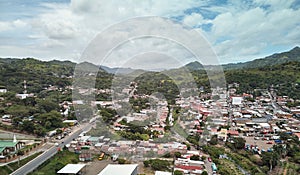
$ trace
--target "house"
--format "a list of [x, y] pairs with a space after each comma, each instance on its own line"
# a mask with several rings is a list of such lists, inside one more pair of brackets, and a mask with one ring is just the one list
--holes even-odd
[[193, 174], [199, 174], [199, 175], [203, 172], [202, 171], [203, 168], [199, 166], [192, 166], [182, 165], [179, 165], [175, 166], [174, 170], [182, 171], [183, 172], [186, 174], [188, 173]]
[[242, 105], [243, 97], [232, 97], [232, 104], [235, 105]]
[[83, 162], [86, 161], [91, 161], [92, 159], [92, 154], [90, 153], [81, 153], [79, 156], [79, 160]]
[[116, 175], [120, 174], [125, 175], [137, 175], [138, 173], [138, 164], [110, 164], [106, 166], [98, 175]]
[[299, 142], [300, 140], [300, 133], [294, 133], [295, 136], [298, 137]]
[[7, 91], [7, 89], [2, 89], [1, 87], [0, 92], [1, 93], [6, 93]]
[[24, 143], [19, 141], [17, 141], [16, 137], [14, 134], [14, 139], [12, 140], [1, 140], [0, 143], [0, 154], [1, 158], [3, 158], [7, 155], [11, 153], [15, 153], [22, 148], [22, 147]]
[[30, 93], [32, 94], [16, 94], [16, 98], [22, 99], [26, 99], [28, 97], [34, 97], [34, 94]]
[[227, 129], [222, 128], [218, 133], [218, 139], [221, 139], [225, 141], [227, 140]]
[[2, 122], [11, 122], [11, 115], [3, 115], [2, 118]]
[[63, 123], [65, 123], [69, 125], [69, 126], [73, 126], [79, 123], [78, 122], [77, 120], [64, 120]]
[[227, 133], [227, 135], [234, 136], [239, 136], [239, 132], [236, 130], [228, 130]]

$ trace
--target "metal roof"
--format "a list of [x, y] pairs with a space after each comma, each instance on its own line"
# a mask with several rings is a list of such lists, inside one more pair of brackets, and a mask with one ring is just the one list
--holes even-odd
[[18, 142], [8, 141], [0, 141], [0, 147], [15, 147]]
[[98, 175], [120, 175], [118, 174], [127, 175], [132, 175], [132, 174], [138, 166], [138, 164], [126, 164], [122, 165], [118, 164], [110, 164], [106, 166]]
[[77, 174], [81, 169], [85, 167], [86, 164], [68, 164], [56, 173], [61, 174]]

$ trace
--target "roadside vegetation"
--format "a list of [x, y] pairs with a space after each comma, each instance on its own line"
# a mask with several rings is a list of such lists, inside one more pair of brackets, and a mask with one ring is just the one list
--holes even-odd
[[63, 150], [63, 151], [58, 152], [55, 156], [49, 159], [45, 162], [33, 172], [29, 174], [32, 175], [54, 175], [58, 174], [56, 172], [58, 171], [66, 165], [70, 163], [71, 163], [75, 164], [79, 162], [79, 159], [78, 154], [76, 154], [67, 150]]
[[3, 175], [7, 175], [18, 169], [20, 167], [24, 165], [30, 161], [35, 158], [39, 155], [43, 153], [41, 152], [37, 152], [39, 153], [36, 153], [30, 156], [26, 157], [26, 158], [16, 162], [10, 163], [7, 165], [1, 166], [0, 169], [0, 174]]

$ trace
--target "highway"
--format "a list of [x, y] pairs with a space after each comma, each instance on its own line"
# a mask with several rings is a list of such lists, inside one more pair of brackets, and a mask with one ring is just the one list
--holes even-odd
[[77, 138], [83, 131], [88, 131], [91, 129], [92, 125], [90, 124], [82, 124], [79, 128], [71, 133], [70, 134], [70, 135], [61, 140], [61, 142], [58, 146], [54, 146], [49, 149], [37, 157], [18, 169], [12, 173], [10, 174], [13, 175], [25, 175], [31, 172], [37, 168], [43, 163], [50, 158], [56, 154], [58, 150], [58, 148], [60, 148], [62, 149], [65, 145], [70, 143], [73, 139]]

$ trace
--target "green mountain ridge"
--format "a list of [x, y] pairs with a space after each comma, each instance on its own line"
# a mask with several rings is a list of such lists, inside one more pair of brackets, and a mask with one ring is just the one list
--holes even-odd
[[297, 46], [295, 47], [289, 51], [286, 52], [278, 53], [268, 56], [264, 58], [254, 59], [256, 60], [246, 62], [244, 63], [240, 63], [232, 64], [234, 63], [222, 65], [224, 69], [231, 69], [250, 68], [257, 68], [266, 66], [282, 64], [284, 63], [291, 62], [295, 61], [300, 62], [300, 48]]
[[[297, 46], [292, 49], [288, 51], [280, 53], [276, 53], [272, 55], [262, 58], [256, 59], [254, 60], [241, 63], [232, 63], [220, 65], [222, 66], [224, 70], [236, 69], [253, 68], [258, 68], [273, 65], [277, 65], [289, 62], [294, 62], [292, 61], [300, 62], [300, 47]], [[189, 63], [184, 66], [190, 70], [200, 70], [209, 69], [213, 69], [217, 66], [211, 65], [203, 65], [197, 61], [196, 61]]]

